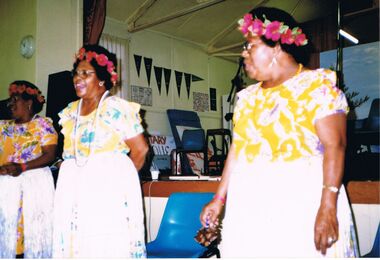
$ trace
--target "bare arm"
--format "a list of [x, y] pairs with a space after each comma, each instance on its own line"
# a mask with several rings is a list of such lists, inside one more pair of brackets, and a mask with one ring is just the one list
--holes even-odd
[[[323, 168], [323, 185], [330, 187], [335, 187], [340, 188], [344, 172], [344, 164], [346, 141], [346, 115], [342, 113], [337, 114], [331, 115], [317, 121], [316, 126], [317, 134], [324, 147]], [[326, 188], [322, 189], [321, 203], [316, 218], [314, 230], [314, 240], [316, 248], [325, 254], [327, 248], [331, 247], [332, 243], [328, 241], [330, 237], [334, 241], [338, 239], [339, 234], [338, 230], [337, 211], [337, 200], [338, 194]]]
[[145, 161], [145, 157], [149, 149], [149, 148], [143, 134], [140, 134], [132, 138], [125, 140], [126, 145], [130, 148], [130, 152], [129, 156], [134, 164], [137, 170], [141, 169]]
[[[220, 199], [213, 199], [204, 207], [201, 213], [200, 218], [201, 222], [204, 227], [210, 226], [211, 227], [219, 225], [218, 219], [222, 211], [224, 204]], [[223, 170], [222, 177], [221, 181], [219, 185], [215, 196], [218, 196], [225, 199], [227, 195], [227, 191], [231, 173], [234, 167], [236, 162], [235, 155], [235, 148], [233, 143], [228, 154], [226, 162]]]
[[[42, 155], [39, 157], [24, 164], [25, 169], [28, 170], [43, 167], [48, 165], [55, 159], [56, 155], [56, 151], [57, 145], [46, 145], [48, 146], [43, 146], [41, 147], [42, 151]], [[10, 175], [15, 177], [18, 176], [22, 173], [23, 169], [22, 164], [14, 163], [10, 163], [0, 167], [0, 175]]]

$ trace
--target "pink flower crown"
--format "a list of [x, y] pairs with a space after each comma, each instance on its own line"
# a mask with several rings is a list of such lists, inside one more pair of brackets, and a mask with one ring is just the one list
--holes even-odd
[[45, 104], [45, 99], [40, 90], [33, 88], [28, 86], [22, 85], [11, 84], [9, 87], [9, 96], [16, 95], [22, 95], [25, 91], [28, 95], [35, 96], [38, 102], [43, 104], [44, 102]]
[[99, 54], [93, 51], [87, 51], [83, 48], [82, 47], [76, 55], [75, 58], [80, 60], [81, 61], [85, 59], [89, 64], [92, 59], [95, 59], [98, 65], [103, 67], [107, 65], [107, 70], [108, 72], [111, 76], [111, 82], [115, 85], [118, 79], [118, 76], [116, 72], [116, 69], [113, 62], [108, 60], [108, 57], [104, 54]]
[[281, 40], [281, 44], [288, 44], [290, 45], [294, 43], [297, 46], [305, 46], [308, 42], [305, 35], [299, 27], [291, 29], [286, 25], [282, 22], [276, 21], [269, 21], [264, 15], [264, 22], [257, 18], [253, 19], [252, 14], [249, 13], [244, 15], [244, 17], [238, 21], [239, 25], [239, 30], [243, 33], [245, 37], [249, 37], [249, 32], [253, 36], [265, 36], [265, 38], [273, 41], [277, 41]]

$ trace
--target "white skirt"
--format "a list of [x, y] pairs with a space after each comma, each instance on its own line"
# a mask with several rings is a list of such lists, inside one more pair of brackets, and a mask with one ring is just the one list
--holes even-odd
[[132, 162], [128, 156], [121, 154], [104, 153], [91, 156], [84, 167], [77, 166], [74, 159], [65, 160], [60, 167], [55, 199], [53, 257], [63, 258], [72, 257], [100, 257], [104, 258], [117, 257], [137, 258], [146, 256], [144, 238], [144, 219], [141, 188], [138, 174]]
[[[23, 172], [20, 176], [16, 177], [8, 176], [0, 176], [0, 258], [15, 258], [16, 254], [17, 230], [18, 222], [22, 214], [24, 219], [24, 258], [51, 258], [52, 254], [53, 211], [54, 191], [54, 184], [52, 174], [49, 167], [44, 167]], [[22, 208], [20, 210], [20, 200], [23, 199]]]
[[[222, 257], [297, 257], [308, 258], [323, 257], [321, 253], [315, 249], [314, 240], [314, 225], [322, 194], [322, 158], [315, 158], [308, 160], [299, 160], [295, 162], [279, 162], [257, 161], [253, 164], [239, 163], [231, 176], [228, 189], [225, 217], [223, 221], [221, 253]], [[353, 224], [351, 212], [344, 187], [342, 185], [338, 198], [337, 216], [339, 223], [339, 239], [326, 253], [326, 257], [353, 257], [358, 256], [358, 251], [355, 230]]]

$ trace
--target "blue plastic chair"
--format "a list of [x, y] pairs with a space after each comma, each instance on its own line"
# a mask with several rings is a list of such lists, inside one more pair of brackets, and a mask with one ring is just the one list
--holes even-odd
[[201, 227], [199, 216], [203, 206], [209, 202], [215, 193], [201, 193], [181, 192], [179, 193], [173, 193], [169, 196], [160, 225], [157, 236], [155, 240], [147, 244], [147, 258], [190, 258], [209, 257], [215, 255], [220, 259], [219, 251], [216, 245], [205, 247], [197, 243], [193, 238]]
[[369, 258], [376, 258], [380, 257], [380, 223], [379, 223], [376, 234], [373, 246], [371, 250], [368, 254], [367, 254], [362, 257]]

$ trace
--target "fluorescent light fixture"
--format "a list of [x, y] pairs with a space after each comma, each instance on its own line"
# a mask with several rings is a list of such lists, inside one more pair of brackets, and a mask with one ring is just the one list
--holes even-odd
[[359, 40], [350, 34], [345, 31], [341, 29], [339, 30], [339, 34], [346, 38], [355, 44], [358, 44], [359, 42]]

